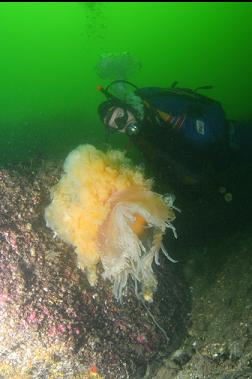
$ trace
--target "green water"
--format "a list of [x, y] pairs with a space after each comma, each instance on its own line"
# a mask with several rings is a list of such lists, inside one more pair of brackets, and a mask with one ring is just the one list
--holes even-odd
[[[142, 70], [131, 79], [139, 86], [169, 86], [175, 79], [183, 86], [194, 87], [211, 84], [214, 88], [207, 94], [221, 101], [229, 117], [238, 118], [247, 118], [251, 116], [252, 58], [252, 3], [158, 3], [150, 2], [122, 3], [118, 2], [94, 3], [85, 2], [73, 3], [54, 2], [50, 3], [4, 3], [0, 3], [0, 44], [1, 48], [0, 71], [0, 134], [1, 162], [9, 162], [36, 158], [63, 157], [73, 148], [81, 143], [88, 142], [98, 144], [104, 140], [104, 130], [98, 118], [96, 110], [98, 105], [103, 99], [96, 89], [97, 84], [105, 84], [96, 73], [95, 67], [102, 53], [128, 51], [142, 62]], [[115, 137], [115, 144], [121, 143]]]

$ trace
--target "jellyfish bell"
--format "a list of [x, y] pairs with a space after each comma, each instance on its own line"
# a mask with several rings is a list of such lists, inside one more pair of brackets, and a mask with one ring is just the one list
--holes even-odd
[[75, 247], [79, 266], [87, 272], [89, 282], [93, 285], [97, 284], [96, 265], [101, 261], [104, 270], [103, 277], [113, 282], [113, 292], [116, 299], [120, 301], [126, 292], [128, 280], [131, 276], [135, 285], [136, 294], [151, 302], [157, 285], [157, 281], [152, 268], [153, 261], [158, 264], [158, 256], [161, 249], [169, 259], [168, 255], [162, 244], [162, 239], [168, 227], [174, 229], [172, 222], [175, 217], [171, 200], [152, 191], [153, 182], [145, 178], [141, 169], [134, 167], [121, 151], [114, 150], [104, 153], [87, 144], [79, 147], [69, 154], [64, 165], [65, 173], [57, 185], [53, 188], [51, 193], [52, 201], [45, 211], [45, 218], [48, 226], [63, 240]]

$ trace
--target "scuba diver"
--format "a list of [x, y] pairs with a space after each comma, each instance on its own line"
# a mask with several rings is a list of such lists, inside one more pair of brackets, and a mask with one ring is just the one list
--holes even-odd
[[[234, 163], [241, 161], [251, 165], [251, 153], [252, 129], [249, 124], [228, 120], [220, 103], [208, 97], [198, 93], [197, 91], [212, 88], [208, 86], [195, 89], [177, 88], [176, 82], [169, 88], [158, 88], [154, 87], [140, 88], [125, 80], [116, 80], [105, 88], [97, 87], [108, 99], [99, 105], [98, 112], [101, 120], [108, 130], [126, 134], [130, 139], [154, 165], [163, 176], [169, 176], [169, 180], [173, 180], [174, 184], [196, 186], [211, 182], [218, 186], [223, 185], [221, 177]], [[134, 89], [125, 96], [118, 96], [113, 94], [113, 86], [130, 86]]]

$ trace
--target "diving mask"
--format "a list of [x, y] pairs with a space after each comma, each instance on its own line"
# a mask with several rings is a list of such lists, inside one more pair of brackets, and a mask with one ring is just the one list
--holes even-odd
[[113, 130], [123, 133], [125, 133], [130, 136], [137, 135], [139, 131], [139, 127], [136, 119], [133, 113], [129, 110], [122, 107], [112, 106], [111, 108], [107, 110], [105, 117], [103, 117], [103, 121], [106, 126]]

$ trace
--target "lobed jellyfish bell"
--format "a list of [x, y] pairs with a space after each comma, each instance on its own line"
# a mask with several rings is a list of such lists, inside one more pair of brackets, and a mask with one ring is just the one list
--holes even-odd
[[129, 79], [136, 73], [141, 69], [141, 64], [131, 53], [124, 51], [126, 52], [114, 53], [110, 53], [104, 54], [100, 57], [99, 61], [96, 66], [96, 71], [98, 75], [101, 79], [110, 80], [125, 80]]
[[145, 300], [152, 301], [152, 296], [157, 286], [157, 282], [152, 267], [153, 261], [158, 263], [158, 256], [160, 249], [170, 259], [162, 243], [163, 236], [167, 228], [174, 228], [171, 223], [174, 218], [172, 197], [162, 196], [152, 191], [153, 181], [144, 178], [143, 170], [132, 165], [123, 152], [112, 150], [105, 153], [90, 145], [81, 145], [69, 154], [64, 164], [64, 173], [58, 184], [51, 191], [52, 202], [45, 210], [46, 223], [61, 239], [75, 247], [79, 266], [86, 271], [90, 284], [95, 285], [97, 281], [96, 270], [97, 263], [101, 261], [104, 271], [103, 276], [113, 282], [113, 291], [116, 298], [121, 300], [130, 275], [134, 281], [137, 294], [139, 286]]

